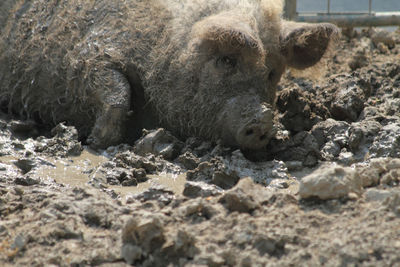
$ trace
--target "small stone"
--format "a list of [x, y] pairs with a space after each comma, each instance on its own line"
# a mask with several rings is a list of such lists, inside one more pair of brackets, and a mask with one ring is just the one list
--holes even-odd
[[78, 132], [75, 127], [71, 126], [67, 126], [63, 123], [60, 123], [54, 127], [51, 131], [51, 133], [54, 137], [68, 140], [69, 141], [77, 141], [79, 136], [78, 137]]
[[300, 183], [299, 194], [301, 198], [317, 197], [324, 200], [329, 199], [335, 199], [344, 197], [348, 197], [349, 193], [353, 193], [360, 194], [362, 191], [361, 179], [357, 172], [353, 169], [348, 167], [342, 167], [335, 165], [330, 166], [323, 166], [316, 170], [311, 174], [303, 178]]
[[22, 176], [24, 177], [19, 177], [15, 178], [15, 182], [16, 184], [26, 186], [30, 186], [35, 185], [40, 183], [40, 180], [34, 179], [28, 176]]
[[274, 181], [273, 179], [269, 185], [269, 187], [275, 188], [278, 189], [285, 189], [289, 187], [288, 181], [287, 180], [279, 179], [274, 179]]
[[190, 198], [203, 197], [216, 196], [222, 194], [223, 190], [219, 187], [215, 185], [204, 183], [206, 182], [197, 182], [187, 181], [184, 186], [183, 195]]
[[189, 152], [185, 152], [185, 153], [179, 156], [177, 160], [177, 162], [183, 165], [183, 167], [187, 169], [188, 170], [192, 170], [196, 168], [199, 164], [200, 161], [196, 156]]
[[374, 201], [378, 201], [382, 202], [389, 198], [392, 194], [390, 191], [377, 189], [375, 188], [370, 188], [369, 190], [368, 188], [364, 194], [366, 201], [370, 202]]
[[243, 213], [250, 213], [254, 210], [259, 207], [259, 202], [258, 204], [255, 198], [256, 196], [257, 198], [255, 190], [260, 190], [256, 187], [261, 185], [256, 185], [251, 178], [244, 178], [246, 179], [241, 179], [239, 183], [233, 188], [225, 193], [218, 201], [223, 204], [228, 210], [232, 212], [237, 211]]
[[364, 107], [365, 96], [363, 91], [358, 85], [353, 82], [348, 82], [348, 83], [341, 85], [338, 89], [334, 97], [334, 101], [331, 105], [330, 111], [333, 117], [338, 120], [356, 121]]
[[24, 190], [23, 189], [19, 187], [15, 187], [14, 190], [16, 195], [22, 196], [24, 194]]
[[124, 186], [137, 186], [138, 182], [137, 179], [132, 177], [132, 178], [127, 179], [122, 182], [121, 185]]
[[24, 248], [27, 242], [26, 238], [21, 234], [19, 234], [19, 235], [15, 237], [13, 244], [12, 243], [10, 248], [13, 249], [11, 250], [18, 249], [19, 251], [22, 250]]
[[13, 162], [15, 166], [22, 170], [23, 174], [25, 174], [32, 170], [35, 166], [36, 168], [36, 162], [34, 160], [28, 159], [20, 159]]
[[400, 192], [395, 192], [397, 193], [394, 193], [383, 202], [384, 205], [386, 206], [399, 216], [400, 216]]
[[355, 161], [354, 154], [351, 152], [342, 150], [338, 157], [338, 161], [342, 164], [348, 166], [354, 163]]
[[355, 200], [359, 199], [359, 195], [355, 194], [357, 193], [351, 192], [348, 194], [348, 198], [351, 200]]
[[78, 142], [72, 141], [71, 144], [69, 144], [67, 151], [67, 155], [72, 156], [79, 156], [83, 150], [83, 148], [80, 142]]
[[262, 256], [267, 253], [270, 255], [273, 255], [283, 249], [283, 247], [277, 240], [264, 236], [258, 236], [254, 242], [253, 247], [257, 249], [259, 252], [261, 256]]
[[136, 178], [137, 182], [144, 182], [148, 180], [146, 174], [146, 170], [143, 168], [134, 168], [132, 171], [133, 176]]
[[223, 189], [229, 189], [236, 185], [239, 180], [240, 179], [238, 175], [234, 172], [229, 175], [227, 173], [219, 171], [215, 171], [213, 175], [212, 180], [211, 182], [216, 185]]
[[[125, 225], [122, 231], [122, 235], [123, 247], [125, 247], [123, 254], [126, 256], [123, 258], [130, 260], [130, 261], [135, 260], [139, 257], [139, 252], [144, 251], [140, 254], [145, 254], [150, 253], [157, 249], [161, 248], [165, 241], [164, 230], [164, 217], [160, 215], [145, 211], [143, 211], [138, 214], [129, 220]], [[130, 253], [134, 253], [129, 257], [126, 255]], [[127, 243], [131, 245], [131, 247], [126, 247]], [[135, 249], [135, 246], [140, 247]]]
[[141, 193], [132, 195], [132, 198], [139, 200], [143, 202], [151, 200], [157, 200], [157, 201], [167, 205], [168, 204], [175, 198], [173, 191], [171, 191], [167, 189], [160, 185], [155, 185], [157, 186], [152, 186], [143, 192]]
[[7, 167], [8, 165], [1, 163], [0, 164], [0, 171], [6, 171], [7, 169]]
[[163, 128], [159, 128], [159, 129], [148, 132], [145, 136], [140, 139], [135, 143], [134, 152], [140, 155], [144, 156], [148, 153], [151, 153], [155, 155], [161, 155], [164, 159], [168, 160], [172, 160], [176, 158], [183, 147], [183, 143], [176, 138]]

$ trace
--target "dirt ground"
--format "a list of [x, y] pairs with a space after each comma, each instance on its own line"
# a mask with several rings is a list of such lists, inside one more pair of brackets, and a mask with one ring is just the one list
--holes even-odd
[[5, 114], [0, 114], [0, 266], [295, 266], [400, 266], [400, 32], [391, 33], [374, 30], [346, 31], [328, 63], [327, 73], [316, 83], [287, 73], [280, 84], [276, 118], [279, 129], [277, 137], [262, 151], [253, 152], [237, 150], [194, 138], [179, 140], [163, 129], [148, 131], [133, 145], [122, 145], [97, 152], [91, 151], [82, 145], [74, 128], [60, 124], [47, 132], [34, 122], [18, 120]]

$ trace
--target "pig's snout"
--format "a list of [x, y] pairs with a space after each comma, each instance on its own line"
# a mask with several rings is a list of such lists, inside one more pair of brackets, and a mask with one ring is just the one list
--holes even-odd
[[258, 149], [263, 147], [268, 144], [271, 137], [275, 135], [276, 131], [273, 125], [273, 114], [272, 110], [268, 108], [263, 106], [260, 111], [255, 114], [253, 118], [244, 123], [244, 124], [241, 128], [240, 126], [236, 135], [236, 140], [240, 147], [246, 149]]
[[242, 149], [247, 149], [254, 150], [262, 148], [267, 145], [270, 140], [276, 133], [276, 129], [273, 123], [273, 113], [272, 106], [266, 102], [261, 102], [257, 96], [241, 96], [239, 97], [235, 97], [229, 100], [224, 107], [218, 118], [218, 124], [221, 130], [220, 137], [224, 145], [238, 146]]

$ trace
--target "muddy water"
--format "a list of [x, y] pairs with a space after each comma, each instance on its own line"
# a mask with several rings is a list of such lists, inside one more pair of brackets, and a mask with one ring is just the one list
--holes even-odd
[[[51, 181], [71, 187], [92, 187], [88, 182], [93, 174], [100, 165], [109, 159], [105, 156], [86, 149], [79, 155], [81, 156], [58, 159], [50, 158], [44, 158], [42, 159], [48, 163], [36, 166], [31, 172], [33, 176], [46, 181]], [[186, 174], [179, 175], [166, 173], [160, 173], [162, 174], [148, 176], [148, 181], [140, 183], [136, 186], [119, 186], [103, 185], [112, 190], [124, 198], [129, 195], [140, 193], [152, 186], [160, 185], [172, 191], [176, 194], [182, 194], [186, 178]], [[4, 156], [0, 158], [0, 162], [5, 164], [12, 165], [18, 158], [14, 156]]]
[[186, 174], [176, 175], [163, 173], [158, 175], [148, 175], [149, 179], [147, 182], [141, 183], [136, 186], [132, 187], [114, 186], [109, 186], [108, 188], [112, 189], [116, 192], [123, 196], [127, 196], [127, 195], [140, 193], [152, 186], [160, 185], [174, 192], [175, 194], [180, 195], [182, 194], [186, 180]]

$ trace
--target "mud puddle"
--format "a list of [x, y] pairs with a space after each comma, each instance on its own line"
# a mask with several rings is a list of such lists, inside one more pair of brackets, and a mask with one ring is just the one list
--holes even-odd
[[[101, 154], [85, 149], [79, 156], [57, 159], [46, 157], [41, 158], [41, 161], [45, 162], [45, 164], [41, 164], [33, 168], [29, 173], [33, 177], [46, 181], [54, 182], [69, 187], [75, 187], [88, 188], [93, 187], [88, 183], [91, 177], [103, 163], [105, 163], [109, 158], [105, 155]], [[186, 174], [181, 174], [179, 175], [165, 172], [155, 175], [148, 175], [148, 180], [135, 186], [105, 185], [107, 189], [111, 190], [118, 194], [123, 200], [129, 195], [141, 193], [153, 186], [161, 186], [173, 192], [178, 195], [181, 195], [186, 181]], [[0, 157], [0, 162], [9, 165], [15, 165], [19, 157], [13, 155]]]

